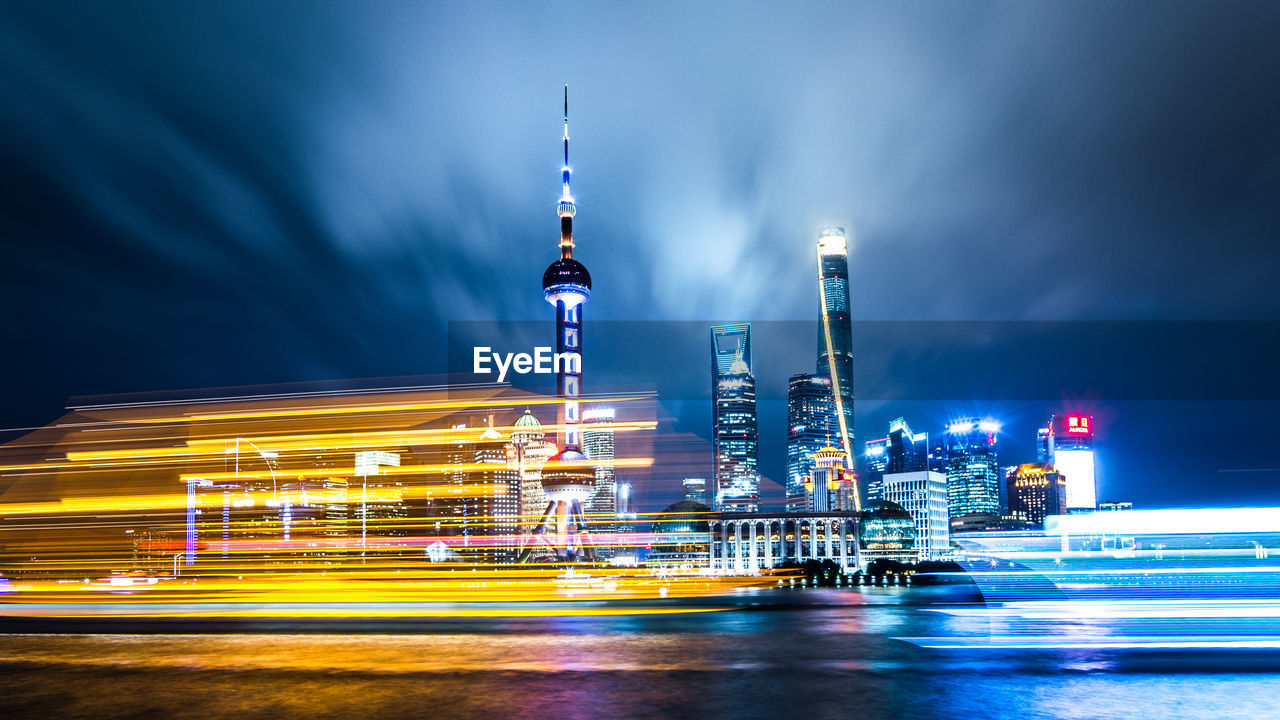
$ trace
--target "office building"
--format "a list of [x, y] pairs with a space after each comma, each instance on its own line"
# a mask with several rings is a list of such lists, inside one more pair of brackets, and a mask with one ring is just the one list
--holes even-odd
[[975, 418], [957, 419], [950, 424], [944, 439], [947, 462], [946, 470], [949, 513], [953, 520], [970, 515], [1000, 516], [999, 495], [1000, 473], [997, 458], [997, 437], [1000, 427], [994, 419]]
[[684, 494], [684, 498], [686, 501], [708, 505], [707, 479], [703, 478], [686, 478], [683, 480]]
[[445, 469], [443, 473], [446, 487], [434, 508], [435, 516], [445, 521], [436, 530], [437, 536], [457, 538], [450, 546], [452, 551], [461, 558], [479, 562], [507, 563], [516, 559], [520, 540], [521, 492], [522, 475], [509, 463], [507, 440], [493, 427], [491, 418], [485, 426], [478, 427], [461, 424], [452, 427], [454, 438], [444, 449]]
[[595, 406], [583, 412], [583, 450], [595, 466], [595, 491], [585, 503], [585, 510], [592, 533], [611, 533], [616, 529], [617, 503], [615, 470], [612, 462], [614, 458], [614, 430], [615, 410], [608, 407]]
[[1081, 414], [1053, 415], [1048, 426], [1048, 460], [1066, 479], [1066, 501], [1068, 511], [1093, 510], [1097, 508], [1096, 470], [1094, 450], [1094, 422], [1091, 416]]
[[835, 415], [830, 378], [812, 374], [798, 374], [790, 378], [788, 384], [787, 413], [788, 417], [786, 499], [787, 512], [803, 511], [806, 507], [804, 481], [812, 474], [814, 453], [832, 442], [838, 442], [839, 430]]
[[1045, 518], [1051, 515], [1058, 515], [1066, 513], [1066, 481], [1051, 463], [1025, 463], [1010, 468], [1007, 473], [1006, 480], [1010, 516], [1031, 529], [1042, 529]]
[[912, 517], [915, 528], [915, 546], [917, 560], [936, 560], [947, 554], [950, 549], [950, 530], [946, 476], [942, 473], [923, 469], [911, 471], [886, 473], [883, 477], [884, 499], [901, 507]]
[[755, 381], [750, 364], [750, 326], [745, 324], [715, 326], [711, 327], [713, 400], [713, 481], [715, 507], [719, 510], [734, 512], [756, 512], [759, 507], [758, 440]]
[[862, 485], [865, 491], [864, 500], [868, 503], [883, 500], [883, 475], [887, 472], [888, 464], [888, 437], [867, 441], [864, 446], [863, 467], [861, 477]]
[[914, 433], [903, 418], [897, 418], [889, 423], [889, 431], [886, 436], [865, 443], [863, 480], [867, 501], [887, 499], [883, 492], [882, 479], [886, 473], [905, 473], [922, 471], [930, 469], [929, 437], [927, 433]]

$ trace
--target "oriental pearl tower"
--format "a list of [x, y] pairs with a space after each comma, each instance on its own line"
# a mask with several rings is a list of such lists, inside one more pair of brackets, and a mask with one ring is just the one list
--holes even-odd
[[[557, 363], [557, 394], [561, 401], [557, 419], [562, 428], [558, 452], [547, 461], [541, 483], [549, 501], [541, 521], [534, 531], [560, 560], [591, 559], [591, 552], [582, 505], [593, 493], [595, 484], [594, 467], [582, 450], [580, 429], [582, 382], [582, 363]], [[562, 195], [558, 204], [560, 223], [560, 258], [549, 265], [543, 276], [543, 297], [556, 308], [556, 354], [575, 353], [582, 358], [582, 311], [591, 291], [591, 278], [585, 266], [573, 258], [574, 242], [572, 224], [576, 209], [570, 187], [567, 84], [565, 88], [562, 181]], [[531, 549], [526, 544], [525, 559]]]

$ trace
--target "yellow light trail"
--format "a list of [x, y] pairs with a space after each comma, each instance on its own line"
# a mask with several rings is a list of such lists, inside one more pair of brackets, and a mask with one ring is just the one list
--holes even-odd
[[[178, 417], [122, 418], [117, 422], [134, 424], [141, 423], [176, 423], [296, 417], [305, 417], [365, 413], [386, 413], [443, 410], [511, 407], [515, 405], [537, 405], [558, 404], [560, 399], [539, 397], [504, 397], [493, 399], [474, 399], [462, 401], [444, 401], [365, 405], [332, 405], [323, 407], [214, 413], [193, 413]], [[649, 398], [645, 396], [630, 395], [613, 397], [583, 398], [586, 402], [615, 404]]]

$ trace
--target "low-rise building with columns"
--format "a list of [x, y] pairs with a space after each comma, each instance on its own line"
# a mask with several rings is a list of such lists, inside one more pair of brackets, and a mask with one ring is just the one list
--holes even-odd
[[791, 562], [802, 563], [811, 559], [818, 561], [832, 560], [846, 572], [854, 572], [859, 568], [858, 535], [858, 515], [852, 512], [807, 512], [803, 513], [718, 513], [710, 517], [710, 567], [713, 572], [731, 573], [755, 573]]

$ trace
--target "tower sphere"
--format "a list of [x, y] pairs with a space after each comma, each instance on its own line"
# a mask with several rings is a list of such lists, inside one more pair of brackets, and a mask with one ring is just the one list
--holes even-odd
[[585, 297], [589, 296], [591, 287], [591, 276], [583, 264], [572, 258], [561, 258], [550, 264], [544, 273], [543, 280], [544, 295], [550, 296], [560, 292], [575, 292]]
[[[568, 502], [573, 500], [584, 501], [594, 492], [595, 484], [594, 466], [590, 464], [587, 457], [581, 452], [570, 447], [554, 455], [548, 462], [553, 467], [542, 477], [542, 486], [549, 500], [560, 502]], [[558, 468], [555, 464], [565, 464]]]

